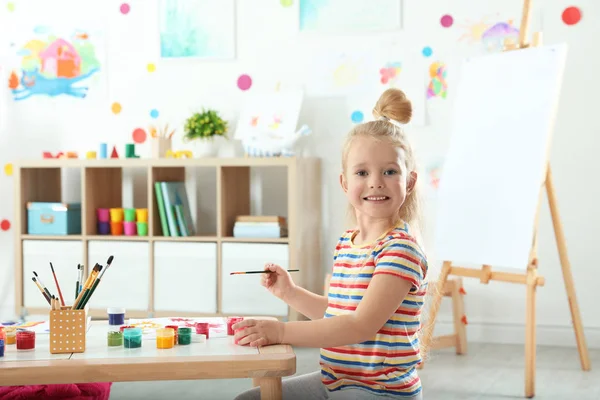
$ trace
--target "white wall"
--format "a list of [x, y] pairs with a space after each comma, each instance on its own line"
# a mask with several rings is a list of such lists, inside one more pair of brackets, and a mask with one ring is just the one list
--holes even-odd
[[[314, 37], [297, 34], [297, 5], [284, 9], [278, 0], [237, 0], [237, 59], [232, 61], [161, 61], [157, 56], [157, 0], [130, 1], [132, 11], [126, 17], [118, 13], [119, 2], [113, 0], [105, 2], [81, 2], [101, 28], [106, 27], [104, 69], [85, 100], [37, 98], [18, 103], [8, 101], [8, 126], [0, 134], [0, 164], [22, 158], [39, 158], [42, 151], [95, 150], [101, 141], [122, 145], [130, 140], [132, 129], [149, 124], [148, 109], [159, 108], [161, 120], [180, 127], [190, 112], [203, 106], [214, 107], [234, 124], [245, 93], [236, 88], [236, 78], [243, 73], [250, 73], [255, 81], [252, 90], [269, 89], [281, 80], [282, 87], [314, 83], [306, 73], [306, 65], [316, 61], [310, 56], [322, 49], [370, 48], [381, 53], [392, 51], [386, 45], [394, 41], [405, 65], [418, 65], [426, 76], [429, 63], [440, 59], [448, 65], [449, 95], [447, 99], [431, 99], [426, 102], [427, 125], [412, 127], [410, 133], [422, 164], [420, 176], [424, 185], [429, 227], [433, 226], [436, 195], [429, 182], [428, 170], [442, 159], [448, 144], [454, 85], [461, 57], [483, 52], [481, 44], [458, 39], [467, 32], [467, 26], [487, 17], [487, 23], [513, 18], [517, 27], [520, 21], [522, 0], [466, 1], [404, 1], [404, 28], [398, 32], [352, 36]], [[571, 3], [559, 0], [534, 1], [532, 30], [543, 29], [545, 43], [568, 42], [569, 54], [551, 158], [557, 195], [582, 316], [589, 345], [600, 348], [600, 315], [594, 306], [598, 258], [594, 241], [600, 216], [596, 208], [600, 195], [594, 184], [596, 167], [592, 162], [599, 140], [595, 134], [600, 127], [595, 103], [600, 84], [595, 77], [600, 66], [600, 58], [594, 38], [598, 37], [600, 29], [594, 22], [600, 15], [600, 9], [594, 0], [577, 1], [584, 14], [579, 25], [565, 26], [561, 20], [561, 11]], [[352, 126], [350, 114], [354, 106], [365, 106], [360, 93], [350, 97], [306, 97], [300, 119], [314, 129], [314, 135], [306, 139], [303, 154], [317, 155], [323, 159], [323, 264], [329, 270], [332, 250], [344, 226], [346, 203], [338, 184], [340, 161], [339, 151], [344, 135]], [[523, 342], [525, 286], [498, 283], [484, 285], [466, 280], [466, 304], [469, 340]], [[547, 204], [545, 199], [541, 210], [539, 251], [540, 271], [546, 278], [546, 286], [538, 289], [538, 339], [540, 343], [574, 345], [574, 336]], [[0, 305], [12, 307], [12, 293], [4, 283], [13, 277], [12, 232], [0, 232], [0, 268]], [[255, 212], [276, 210], [275, 194], [256, 189], [253, 195]], [[442, 333], [450, 328], [450, 306], [444, 302], [436, 333]], [[12, 196], [0, 196], [0, 218], [12, 219]], [[439, 263], [431, 246], [433, 234], [431, 229], [425, 232], [432, 259], [432, 277], [439, 271]], [[222, 143], [221, 156], [240, 154], [239, 143]], [[449, 29], [442, 28], [438, 20], [446, 13], [453, 15], [455, 24]], [[1, 175], [0, 182], [2, 192], [13, 190], [11, 178]], [[15, 17], [3, 8], [0, 12], [0, 27]], [[123, 112], [115, 117], [109, 107], [115, 100], [123, 105]], [[434, 53], [428, 60], [419, 53], [423, 46], [432, 46]], [[144, 68], [149, 61], [157, 64], [156, 73], [148, 74]], [[262, 181], [281, 182], [282, 177], [263, 175]], [[150, 149], [141, 145], [137, 154], [147, 155]], [[30, 21], [41, 16], [28, 14]]]

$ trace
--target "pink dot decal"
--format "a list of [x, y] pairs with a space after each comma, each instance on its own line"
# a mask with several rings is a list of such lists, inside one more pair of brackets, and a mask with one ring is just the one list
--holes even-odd
[[130, 7], [128, 3], [122, 3], [120, 7], [120, 12], [123, 14], [128, 14], [130, 10]]
[[447, 28], [453, 25], [453, 17], [450, 15], [446, 14], [441, 18], [440, 22], [443, 27]]
[[252, 80], [250, 76], [246, 74], [243, 74], [238, 78], [237, 83], [239, 89], [243, 90], [247, 90], [251, 87], [252, 83]]

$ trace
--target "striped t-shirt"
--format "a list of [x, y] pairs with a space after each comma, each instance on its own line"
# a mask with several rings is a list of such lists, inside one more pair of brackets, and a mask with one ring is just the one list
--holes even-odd
[[415, 367], [421, 362], [418, 334], [420, 329], [420, 316], [426, 289], [425, 277], [427, 272], [427, 261], [419, 246], [409, 232], [409, 225], [403, 222], [394, 229], [383, 235], [373, 243], [362, 245], [354, 245], [352, 240], [358, 231], [354, 230], [347, 230], [340, 239], [335, 249], [333, 270], [328, 293], [328, 306], [324, 317], [328, 318], [353, 312], [358, 305], [374, 274], [390, 274], [409, 281], [413, 284], [407, 296], [374, 337], [364, 342], [353, 345], [322, 349], [320, 358], [322, 381], [329, 390], [334, 391], [346, 388], [361, 388], [375, 394], [386, 394], [401, 397], [413, 396], [421, 391], [421, 383]]

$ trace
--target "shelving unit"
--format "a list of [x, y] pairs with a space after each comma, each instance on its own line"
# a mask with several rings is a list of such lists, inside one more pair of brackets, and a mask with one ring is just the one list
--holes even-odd
[[[101, 159], [97, 160], [49, 159], [17, 162], [14, 166], [15, 200], [14, 205], [16, 311], [18, 315], [47, 313], [48, 306], [30, 278], [34, 269], [52, 292], [55, 286], [50, 274], [49, 262], [53, 263], [65, 298], [74, 297], [77, 263], [84, 264], [86, 275], [96, 262], [105, 265], [110, 254], [115, 255], [115, 261], [90, 301], [90, 314], [94, 317], [106, 317], [106, 306], [126, 307], [128, 317], [259, 315], [268, 315], [293, 320], [303, 318], [260, 286], [260, 275], [230, 276], [228, 272], [261, 269], [266, 262], [274, 262], [291, 269], [300, 269], [294, 276], [295, 282], [315, 292], [322, 293], [322, 273], [320, 253], [321, 205], [321, 183], [320, 160], [316, 158], [246, 158], [155, 159]], [[202, 185], [202, 194], [212, 190], [216, 198], [216, 232], [187, 237], [163, 237], [153, 183], [160, 181], [186, 181], [186, 169], [215, 168], [216, 184], [213, 188]], [[236, 216], [251, 214], [251, 171], [253, 167], [268, 168], [282, 168], [286, 169], [287, 187], [281, 198], [287, 197], [288, 238], [233, 238], [233, 228]], [[65, 169], [78, 170], [81, 178], [82, 234], [55, 236], [27, 234], [27, 202], [62, 202], [62, 173]], [[96, 207], [123, 207], [123, 175], [130, 169], [146, 175], [145, 188], [148, 210], [148, 236], [122, 236], [98, 235], [96, 229]], [[271, 215], [267, 209], [262, 214]]]

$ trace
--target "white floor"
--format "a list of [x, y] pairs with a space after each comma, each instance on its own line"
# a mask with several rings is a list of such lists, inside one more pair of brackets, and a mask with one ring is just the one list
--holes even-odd
[[[420, 372], [424, 387], [424, 400], [457, 400], [486, 399], [503, 400], [524, 398], [524, 357], [523, 346], [513, 345], [479, 344], [471, 343], [467, 355], [457, 356], [450, 349], [437, 351]], [[536, 383], [536, 399], [569, 400], [592, 399], [600, 399], [600, 350], [590, 349], [592, 370], [587, 372], [581, 370], [578, 354], [576, 348], [560, 348], [539, 346], [537, 354]], [[114, 383], [110, 399], [190, 399], [225, 400], [234, 398], [237, 393], [251, 387], [250, 379], [237, 380], [213, 380]], [[296, 349], [297, 359], [297, 374], [307, 373], [318, 369], [318, 349]]]

